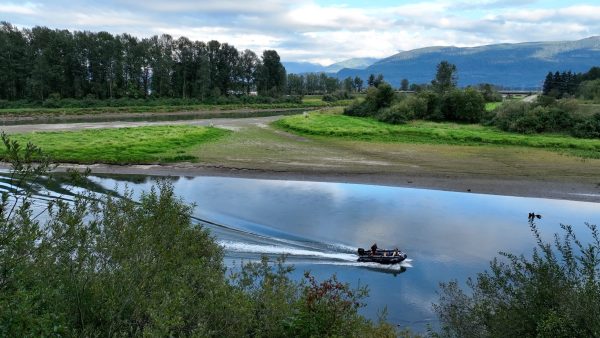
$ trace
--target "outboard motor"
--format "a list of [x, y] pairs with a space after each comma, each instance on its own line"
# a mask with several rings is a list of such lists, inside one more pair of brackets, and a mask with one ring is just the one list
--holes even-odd
[[363, 248], [358, 248], [358, 255], [360, 256], [365, 255], [365, 252]]

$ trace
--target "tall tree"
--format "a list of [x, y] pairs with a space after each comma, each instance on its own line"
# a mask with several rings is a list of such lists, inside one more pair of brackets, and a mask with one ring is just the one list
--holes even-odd
[[405, 79], [402, 79], [400, 88], [401, 88], [402, 91], [408, 91], [409, 87], [409, 83], [408, 79], [404, 78]]
[[281, 64], [279, 54], [274, 50], [264, 50], [262, 57], [262, 64], [259, 71], [258, 84], [258, 90], [261, 95], [277, 96], [284, 92], [286, 79], [286, 71], [283, 65]]
[[362, 92], [363, 86], [363, 81], [360, 77], [356, 76], [354, 79], [354, 85], [357, 91], [358, 92]]
[[450, 63], [446, 61], [443, 61], [437, 65], [437, 69], [435, 79], [431, 81], [434, 88], [438, 93], [443, 93], [448, 91], [456, 87], [457, 83], [457, 77], [456, 73], [457, 69], [455, 65]]
[[250, 94], [251, 90], [255, 88], [256, 84], [255, 82], [257, 70], [260, 65], [260, 60], [256, 54], [252, 51], [248, 49], [241, 53], [239, 63], [241, 84], [246, 94]]

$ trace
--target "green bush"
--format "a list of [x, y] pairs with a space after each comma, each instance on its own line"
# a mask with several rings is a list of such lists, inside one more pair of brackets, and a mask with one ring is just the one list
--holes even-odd
[[447, 337], [596, 337], [600, 331], [600, 250], [600, 238], [597, 226], [587, 224], [591, 234], [590, 243], [584, 243], [578, 240], [571, 226], [561, 225], [565, 236], [555, 235], [554, 245], [543, 241], [535, 224], [531, 220], [530, 225], [537, 244], [530, 258], [509, 253], [500, 253], [501, 259], [495, 258], [490, 264], [489, 270], [478, 274], [475, 280], [469, 279], [466, 284], [470, 290], [466, 292], [461, 289], [456, 281], [442, 283], [439, 302], [433, 306], [441, 321], [441, 332], [436, 336]]
[[323, 95], [322, 100], [326, 102], [335, 102], [341, 100], [349, 100], [353, 98], [353, 97], [350, 93], [346, 91], [341, 91], [339, 90], [333, 93]]
[[591, 100], [595, 102], [600, 102], [600, 79], [589, 81], [585, 81], [580, 84], [578, 91], [581, 97], [587, 100]]
[[573, 136], [583, 138], [600, 138], [600, 113], [593, 114], [594, 115], [584, 119], [581, 121], [576, 123], [573, 128], [571, 132]]
[[476, 90], [472, 88], [468, 88], [463, 90], [455, 89], [449, 91], [443, 95], [441, 102], [441, 111], [446, 121], [467, 122], [471, 123], [480, 122], [485, 108], [485, 102], [483, 96]]
[[40, 149], [30, 144], [24, 148], [2, 135], [8, 159], [13, 165], [10, 184], [19, 187], [19, 201], [15, 201], [15, 192], [3, 192], [0, 206], [0, 337], [94, 336], [137, 336], [259, 337], [336, 336], [375, 336], [393, 337], [397, 334], [391, 325], [384, 323], [374, 324], [357, 313], [366, 294], [366, 289], [354, 290], [332, 278], [319, 283], [311, 277], [304, 284], [289, 279], [290, 268], [280, 260], [275, 266], [265, 259], [260, 263], [245, 264], [229, 278], [223, 263], [223, 250], [201, 225], [192, 223], [192, 207], [175, 196], [172, 185], [164, 180], [134, 202], [130, 191], [119, 197], [80, 192], [89, 182], [78, 174], [68, 187], [79, 187], [66, 192], [71, 201], [58, 198], [48, 203], [43, 222], [38, 209], [34, 213], [32, 196], [34, 186], [28, 182], [55, 184], [47, 174], [52, 165]]

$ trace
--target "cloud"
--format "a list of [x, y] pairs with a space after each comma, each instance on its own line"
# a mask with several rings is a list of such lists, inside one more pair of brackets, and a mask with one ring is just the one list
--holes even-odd
[[114, 33], [126, 32], [142, 37], [165, 33], [175, 37], [186, 36], [194, 40], [217, 40], [235, 45], [240, 50], [248, 48], [260, 53], [263, 49], [276, 49], [285, 61], [305, 61], [328, 63], [354, 57], [385, 57], [402, 50], [438, 45], [473, 46], [483, 44], [515, 42], [579, 39], [600, 33], [600, 6], [574, 0], [568, 5], [551, 5], [535, 1], [498, 0], [472, 1], [428, 0], [398, 5], [362, 7], [350, 4], [325, 4], [315, 0], [298, 1], [264, 0], [260, 2], [236, 0], [209, 1], [175, 0], [171, 1], [149, 0], [142, 2], [131, 0], [83, 0], [75, 3], [61, 0], [50, 3], [4, 3], [0, 0], [0, 13], [7, 13], [3, 19], [21, 26], [45, 25], [50, 27], [84, 30], [104, 30]]
[[4, 3], [0, 3], [0, 13], [16, 14], [31, 15], [35, 15], [37, 12], [37, 5], [27, 2], [23, 4]]

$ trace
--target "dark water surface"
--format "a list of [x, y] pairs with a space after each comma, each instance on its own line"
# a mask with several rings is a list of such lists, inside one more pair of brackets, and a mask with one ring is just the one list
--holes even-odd
[[[583, 223], [600, 224], [600, 204], [572, 201], [514, 197], [368, 185], [207, 177], [172, 177], [176, 193], [187, 201], [197, 204], [195, 216], [223, 226], [207, 225], [225, 249], [227, 265], [242, 261], [259, 259], [262, 254], [273, 256], [288, 254], [288, 262], [295, 265], [297, 279], [308, 269], [322, 279], [334, 274], [341, 280], [355, 286], [368, 284], [370, 292], [364, 314], [376, 320], [378, 311], [387, 306], [389, 322], [423, 331], [427, 323], [437, 324], [430, 305], [437, 300], [438, 282], [456, 279], [463, 284], [467, 278], [488, 267], [488, 262], [500, 251], [528, 254], [535, 244], [527, 223], [527, 216], [532, 210], [544, 216], [538, 223], [544, 238], [551, 240], [553, 233], [560, 230], [559, 223], [572, 224], [583, 242], [591, 238]], [[356, 262], [356, 247], [369, 247], [374, 241], [382, 248], [399, 248], [408, 254], [409, 260], [401, 265], [391, 267]], [[94, 176], [90, 179], [106, 190], [122, 190], [125, 184], [137, 194], [150, 188], [154, 180], [141, 176]]]

